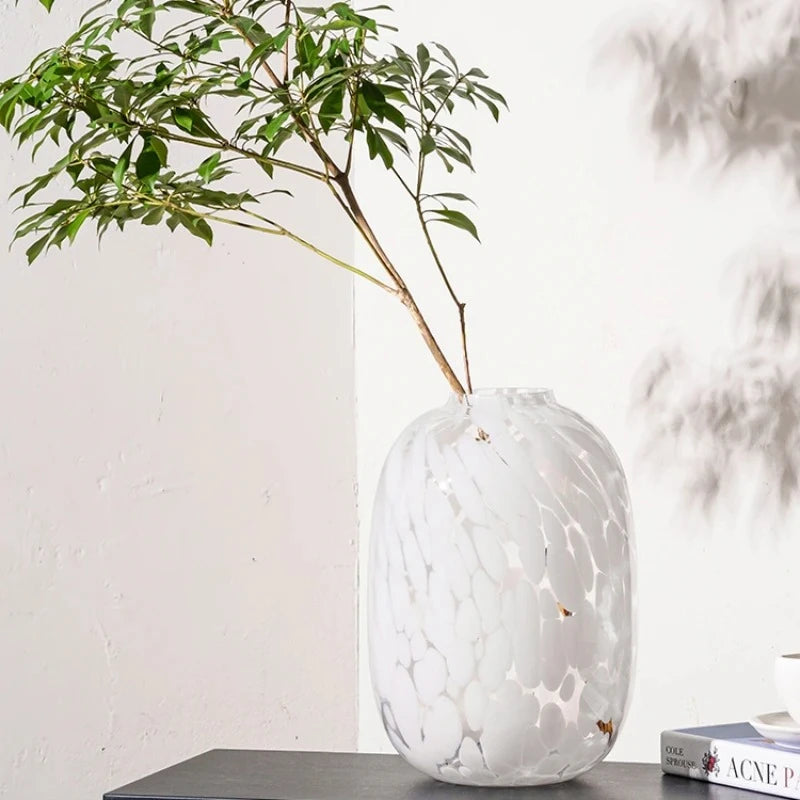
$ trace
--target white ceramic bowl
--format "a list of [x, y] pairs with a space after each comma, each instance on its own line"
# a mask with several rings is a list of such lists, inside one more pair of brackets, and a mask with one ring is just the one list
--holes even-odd
[[796, 723], [800, 724], [800, 653], [777, 656], [775, 664], [775, 684], [789, 714]]
[[762, 737], [780, 746], [794, 750], [800, 750], [800, 726], [786, 712], [782, 711], [760, 715], [750, 720], [751, 724]]

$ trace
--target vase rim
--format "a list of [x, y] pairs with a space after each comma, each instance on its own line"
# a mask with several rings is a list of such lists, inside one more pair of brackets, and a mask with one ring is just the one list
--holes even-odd
[[544, 403], [551, 403], [555, 402], [555, 397], [554, 393], [551, 389], [542, 387], [510, 387], [490, 388], [479, 388], [463, 396], [453, 395], [463, 402], [464, 399], [469, 405], [473, 402], [487, 399], [504, 397], [517, 398], [523, 398], [529, 401]]

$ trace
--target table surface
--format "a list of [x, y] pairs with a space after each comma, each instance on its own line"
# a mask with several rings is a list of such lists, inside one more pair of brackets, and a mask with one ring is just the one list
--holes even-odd
[[711, 800], [754, 800], [754, 793], [663, 774], [657, 765], [604, 763], [585, 775], [570, 782], [553, 786], [512, 789], [478, 789], [447, 785], [427, 778], [410, 767], [398, 756], [357, 754], [301, 753], [268, 751], [213, 750], [105, 795], [105, 800], [453, 800], [524, 800], [541, 797], [550, 800], [675, 800], [687, 798], [707, 798]]

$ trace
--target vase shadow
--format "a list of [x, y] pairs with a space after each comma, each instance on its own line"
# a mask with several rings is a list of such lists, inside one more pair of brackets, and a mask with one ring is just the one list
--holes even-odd
[[481, 800], [518, 800], [533, 793], [549, 800], [579, 800], [584, 797], [594, 800], [611, 800], [613, 793], [606, 795], [599, 792], [600, 787], [595, 783], [588, 785], [580, 776], [567, 782], [531, 787], [500, 788], [463, 786], [445, 783], [430, 779], [422, 779], [406, 793], [405, 800], [458, 800], [463, 800], [467, 796]]

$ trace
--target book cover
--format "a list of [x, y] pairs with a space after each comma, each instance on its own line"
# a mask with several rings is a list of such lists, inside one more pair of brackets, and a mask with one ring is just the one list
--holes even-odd
[[800, 798], [800, 751], [785, 748], [760, 736], [752, 726], [746, 723], [680, 729], [663, 732], [661, 736], [661, 767], [666, 773], [788, 798]]

